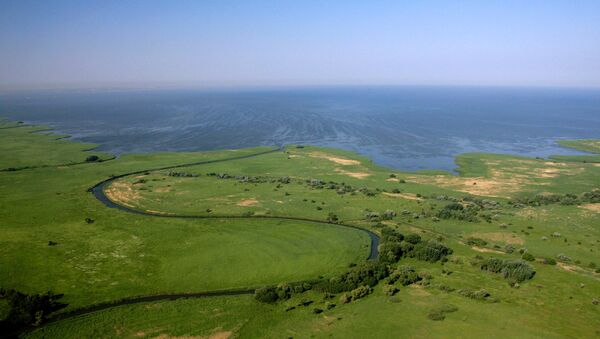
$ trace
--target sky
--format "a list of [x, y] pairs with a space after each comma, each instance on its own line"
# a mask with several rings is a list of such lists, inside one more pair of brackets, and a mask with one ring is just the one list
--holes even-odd
[[72, 87], [223, 86], [352, 85], [454, 85], [600, 87], [600, 1], [567, 0], [563, 1], [426, 1], [285, 1], [200, 1], [122, 1], [0, 0], [0, 89]]

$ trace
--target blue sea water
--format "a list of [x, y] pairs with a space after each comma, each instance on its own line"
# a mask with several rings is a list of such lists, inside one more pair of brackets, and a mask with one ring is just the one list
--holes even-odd
[[329, 146], [352, 150], [369, 157], [379, 164], [404, 170], [437, 169], [453, 170], [454, 156], [466, 152], [490, 152], [544, 157], [555, 154], [576, 154], [580, 152], [561, 147], [555, 142], [560, 139], [600, 138], [600, 90], [566, 89], [443, 87], [307, 87], [303, 88], [215, 90], [127, 90], [23, 92], [0, 95], [0, 116], [35, 124], [48, 124], [78, 140], [101, 144], [100, 149], [118, 154], [135, 152], [207, 150], [296, 143]]

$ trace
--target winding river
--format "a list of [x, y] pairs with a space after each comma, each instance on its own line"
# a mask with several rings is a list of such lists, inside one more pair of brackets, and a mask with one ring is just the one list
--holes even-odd
[[[340, 223], [333, 224], [322, 220], [288, 216], [241, 216], [237, 215], [225, 216], [219, 216], [215, 215], [207, 216], [203, 216], [168, 214], [160, 214], [134, 209], [120, 204], [108, 198], [104, 190], [109, 185], [114, 181], [120, 178], [152, 171], [180, 168], [249, 158], [271, 153], [282, 151], [284, 147], [279, 147], [269, 150], [245, 155], [219, 159], [202, 161], [172, 166], [148, 169], [131, 172], [115, 176], [98, 183], [89, 189], [96, 199], [103, 203], [105, 206], [123, 211], [140, 215], [163, 218], [202, 219], [222, 219], [226, 218], [233, 219], [247, 219], [258, 218], [288, 220], [306, 222], [329, 226], [330, 227], [342, 227], [354, 229], [366, 233], [370, 238], [370, 252], [367, 260], [375, 260], [378, 256], [378, 247], [380, 239], [378, 235], [371, 231], [357, 226]], [[193, 293], [184, 293], [162, 294], [130, 297], [110, 302], [101, 303], [58, 314], [48, 319], [46, 323], [50, 323], [69, 318], [115, 307], [125, 305], [164, 300], [174, 300], [182, 298], [201, 298], [223, 296], [242, 295], [253, 294], [256, 287], [244, 288]]]

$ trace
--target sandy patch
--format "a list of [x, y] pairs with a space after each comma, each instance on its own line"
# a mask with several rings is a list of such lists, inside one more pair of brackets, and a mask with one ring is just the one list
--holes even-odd
[[391, 182], [399, 182], [399, 179], [397, 178], [389, 178], [387, 179], [386, 180], [386, 181]]
[[522, 182], [515, 178], [511, 179], [492, 179], [481, 177], [461, 177], [449, 175], [436, 175], [430, 176], [424, 175], [422, 176], [415, 176], [409, 177], [413, 182], [424, 184], [431, 184], [475, 195], [495, 197], [509, 197], [508, 193], [518, 192], [520, 190]]
[[139, 193], [132, 188], [130, 183], [125, 181], [115, 181], [105, 190], [106, 196], [111, 200], [122, 204], [129, 207], [134, 207], [133, 204], [138, 201], [140, 197]]
[[356, 160], [349, 159], [336, 156], [320, 152], [313, 152], [309, 154], [312, 157], [326, 159], [333, 162], [338, 164], [347, 166], [350, 165], [360, 165], [360, 162]]
[[548, 213], [546, 209], [535, 208], [531, 207], [526, 207], [517, 212], [516, 214], [522, 217], [529, 218], [527, 219], [532, 219], [537, 218], [535, 219], [543, 218], [547, 217]]
[[567, 272], [574, 273], [587, 276], [600, 282], [600, 278], [598, 278], [598, 274], [591, 271], [588, 271], [577, 266], [568, 264], [561, 262], [557, 262], [556, 266], [563, 270]]
[[558, 166], [563, 167], [568, 166], [568, 164], [563, 162], [544, 162], [543, 164], [547, 166]]
[[412, 295], [417, 296], [427, 296], [431, 295], [431, 293], [425, 290], [423, 286], [421, 285], [415, 284], [411, 284], [413, 285], [409, 285], [410, 289], [409, 293]]
[[164, 215], [168, 215], [173, 213], [169, 213], [161, 211], [156, 210], [152, 210], [148, 209], [150, 210], [146, 210], [146, 212], [154, 214]]
[[499, 232], [478, 232], [468, 235], [471, 237], [478, 238], [490, 241], [497, 242], [501, 242], [509, 244], [516, 244], [520, 245], [524, 244], [524, 240], [521, 238], [511, 233]]
[[231, 337], [233, 333], [230, 331], [223, 331], [215, 333], [208, 337], [208, 339], [226, 339]]
[[164, 193], [172, 191], [170, 187], [157, 187], [159, 188], [155, 188], [154, 191], [158, 193]]
[[584, 208], [584, 209], [598, 213], [600, 213], [600, 203], [588, 203], [590, 204], [581, 205], [580, 208]]
[[253, 198], [249, 199], [242, 200], [235, 205], [245, 207], [257, 205], [259, 202], [259, 201]]
[[[550, 184], [550, 181], [544, 181], [539, 179], [552, 179], [560, 176], [580, 174], [585, 169], [579, 165], [562, 163], [541, 163], [535, 160], [520, 159], [502, 160], [486, 160], [481, 160], [486, 164], [488, 175], [484, 177], [467, 177], [447, 175], [416, 175], [408, 178], [415, 182], [426, 184], [433, 184], [440, 186], [475, 195], [495, 197], [509, 198], [511, 194], [522, 191], [525, 186], [531, 185], [542, 186]], [[548, 167], [540, 167], [540, 165], [545, 165]]]
[[566, 271], [571, 272], [575, 272], [579, 269], [576, 266], [567, 264], [566, 263], [558, 262], [557, 262], [556, 266]]
[[422, 201], [423, 199], [419, 197], [412, 193], [395, 193], [383, 192], [384, 195], [392, 197], [402, 198], [410, 200], [413, 200]]
[[364, 172], [354, 172], [346, 171], [340, 168], [336, 168], [335, 171], [338, 173], [342, 174], [355, 178], [359, 179], [363, 179], [371, 175], [370, 173]]
[[472, 250], [483, 253], [492, 253], [501, 254], [505, 254], [504, 252], [496, 250], [485, 248], [474, 246], [470, 248], [472, 249]]

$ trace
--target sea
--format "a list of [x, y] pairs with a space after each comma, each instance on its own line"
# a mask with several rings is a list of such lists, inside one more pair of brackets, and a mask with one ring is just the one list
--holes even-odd
[[195, 151], [243, 148], [264, 145], [302, 144], [334, 147], [353, 151], [370, 158], [377, 164], [405, 171], [432, 169], [454, 171], [455, 155], [467, 152], [502, 153], [533, 157], [579, 154], [584, 153], [559, 146], [556, 141], [563, 139], [600, 138], [600, 89], [518, 88], [498, 87], [324, 86], [310, 87], [200, 89], [120, 89], [24, 91], [0, 93], [0, 117], [53, 127], [57, 132], [71, 135], [73, 140], [100, 144], [98, 149], [118, 155], [162, 151]]

